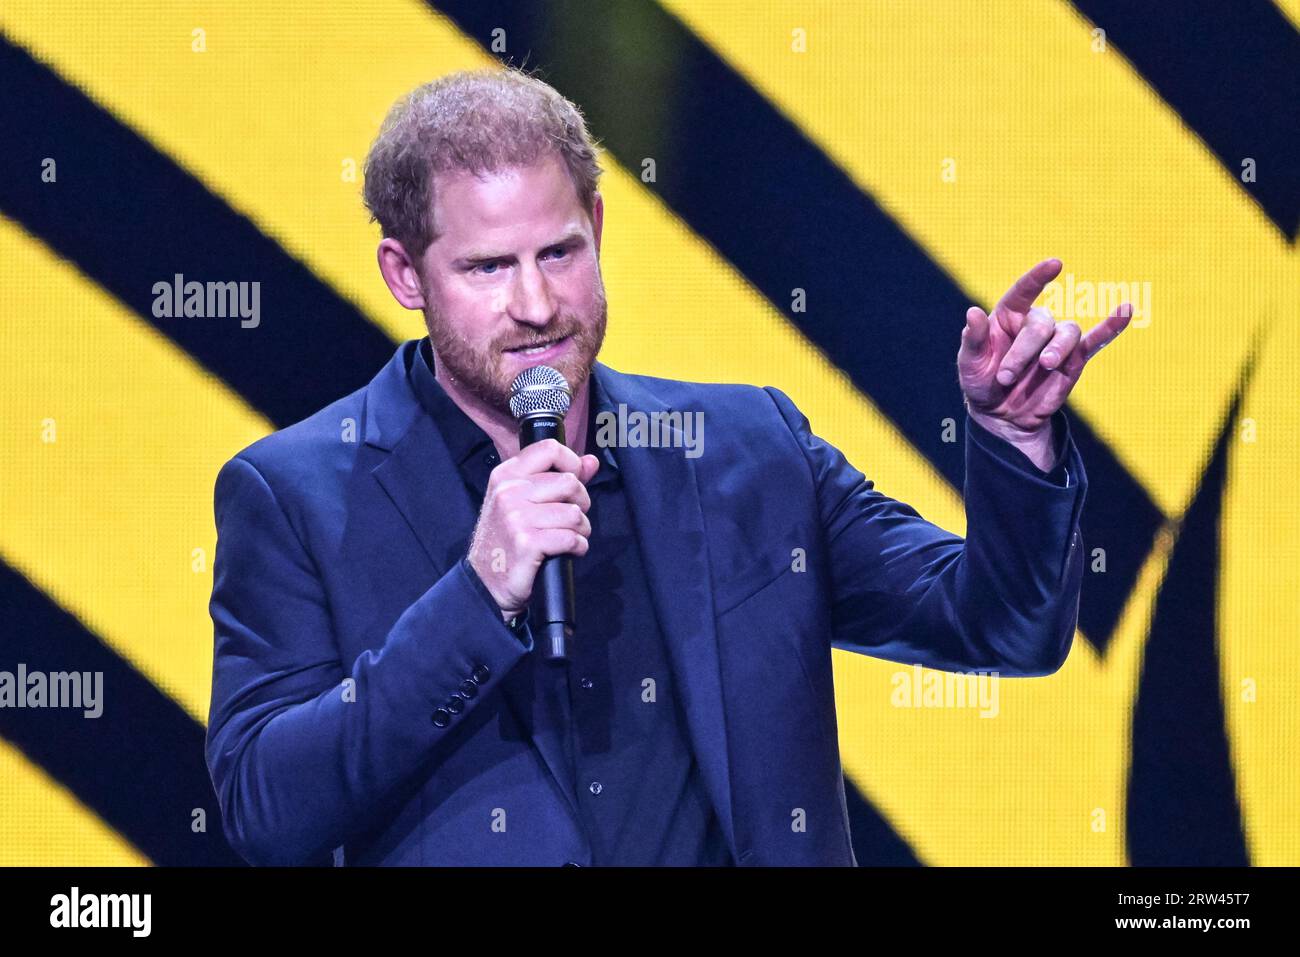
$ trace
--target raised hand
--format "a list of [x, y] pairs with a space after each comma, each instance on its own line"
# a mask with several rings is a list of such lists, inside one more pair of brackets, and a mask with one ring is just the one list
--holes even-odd
[[1127, 327], [1133, 313], [1131, 303], [1123, 303], [1106, 319], [1084, 335], [1074, 320], [1056, 321], [1049, 310], [1032, 305], [1050, 281], [1060, 273], [1063, 264], [1056, 258], [1042, 261], [1021, 277], [999, 301], [989, 316], [978, 305], [968, 308], [957, 360], [959, 382], [971, 417], [989, 430], [1022, 447], [1041, 467], [1051, 459], [1050, 418], [1064, 403], [1088, 361]]

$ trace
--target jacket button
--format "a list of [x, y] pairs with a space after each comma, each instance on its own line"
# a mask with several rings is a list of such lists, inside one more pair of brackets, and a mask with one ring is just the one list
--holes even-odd
[[438, 727], [446, 727], [450, 722], [451, 718], [450, 714], [447, 710], [440, 708], [435, 711], [432, 719], [434, 724]]
[[457, 694], [453, 694], [448, 700], [444, 707], [453, 714], [459, 714], [463, 711], [464, 705], [464, 698]]
[[467, 679], [460, 685], [459, 690], [460, 694], [465, 698], [472, 698], [476, 696], [478, 690], [478, 686], [473, 680]]
[[566, 861], [563, 866], [570, 867], [579, 867], [583, 865], [581, 865], [574, 861]]
[[471, 676], [473, 681], [481, 685], [487, 682], [491, 675], [490, 669], [485, 664], [479, 664], [474, 668]]

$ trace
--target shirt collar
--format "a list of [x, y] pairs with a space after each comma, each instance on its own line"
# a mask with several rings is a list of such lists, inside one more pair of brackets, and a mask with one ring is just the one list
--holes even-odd
[[[427, 335], [420, 342], [408, 373], [412, 385], [421, 404], [437, 425], [458, 468], [486, 448], [493, 448], [492, 440], [454, 401], [436, 379], [434, 358]], [[588, 415], [586, 448], [588, 453], [597, 455], [602, 460], [602, 467], [593, 480], [593, 485], [619, 467], [612, 447], [598, 447], [596, 422], [600, 412], [614, 412], [596, 369], [593, 368], [590, 378], [590, 406]]]

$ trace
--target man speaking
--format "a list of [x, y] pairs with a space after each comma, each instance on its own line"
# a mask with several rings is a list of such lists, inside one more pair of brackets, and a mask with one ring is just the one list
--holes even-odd
[[[377, 263], [396, 301], [423, 313], [429, 337], [404, 343], [367, 386], [238, 453], [216, 479], [215, 659], [206, 755], [230, 843], [252, 864], [549, 865], [854, 865], [834, 711], [831, 647], [938, 669], [1044, 676], [1060, 668], [1073, 642], [1083, 565], [1078, 521], [1087, 479], [1061, 407], [1088, 360], [1127, 325], [1127, 304], [1087, 334], [1032, 304], [1062, 264], [1048, 259], [1019, 279], [991, 313], [969, 309], [956, 363], [966, 405], [965, 541], [877, 491], [777, 388], [680, 382], [618, 372], [597, 361], [608, 314], [599, 258], [603, 218], [596, 150], [577, 108], [540, 80], [508, 68], [454, 74], [413, 91], [391, 110], [366, 160], [364, 200], [382, 229]], [[563, 436], [521, 446], [510, 387], [534, 366], [554, 368], [569, 385]], [[555, 559], [572, 563], [576, 624], [563, 661], [542, 654], [537, 616], [539, 568]], [[620, 411], [704, 423], [702, 455], [666, 443], [611, 443], [601, 424]]]

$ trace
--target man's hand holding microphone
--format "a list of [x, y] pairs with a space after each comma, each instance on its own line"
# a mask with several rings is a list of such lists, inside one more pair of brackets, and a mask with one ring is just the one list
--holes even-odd
[[581, 456], [554, 438], [524, 447], [517, 455], [493, 468], [468, 553], [469, 562], [498, 605], [506, 622], [524, 612], [533, 593], [535, 579], [545, 557], [567, 554], [580, 557], [588, 552], [591, 527], [587, 515], [591, 502], [585, 485], [596, 475], [600, 461], [592, 454]]

